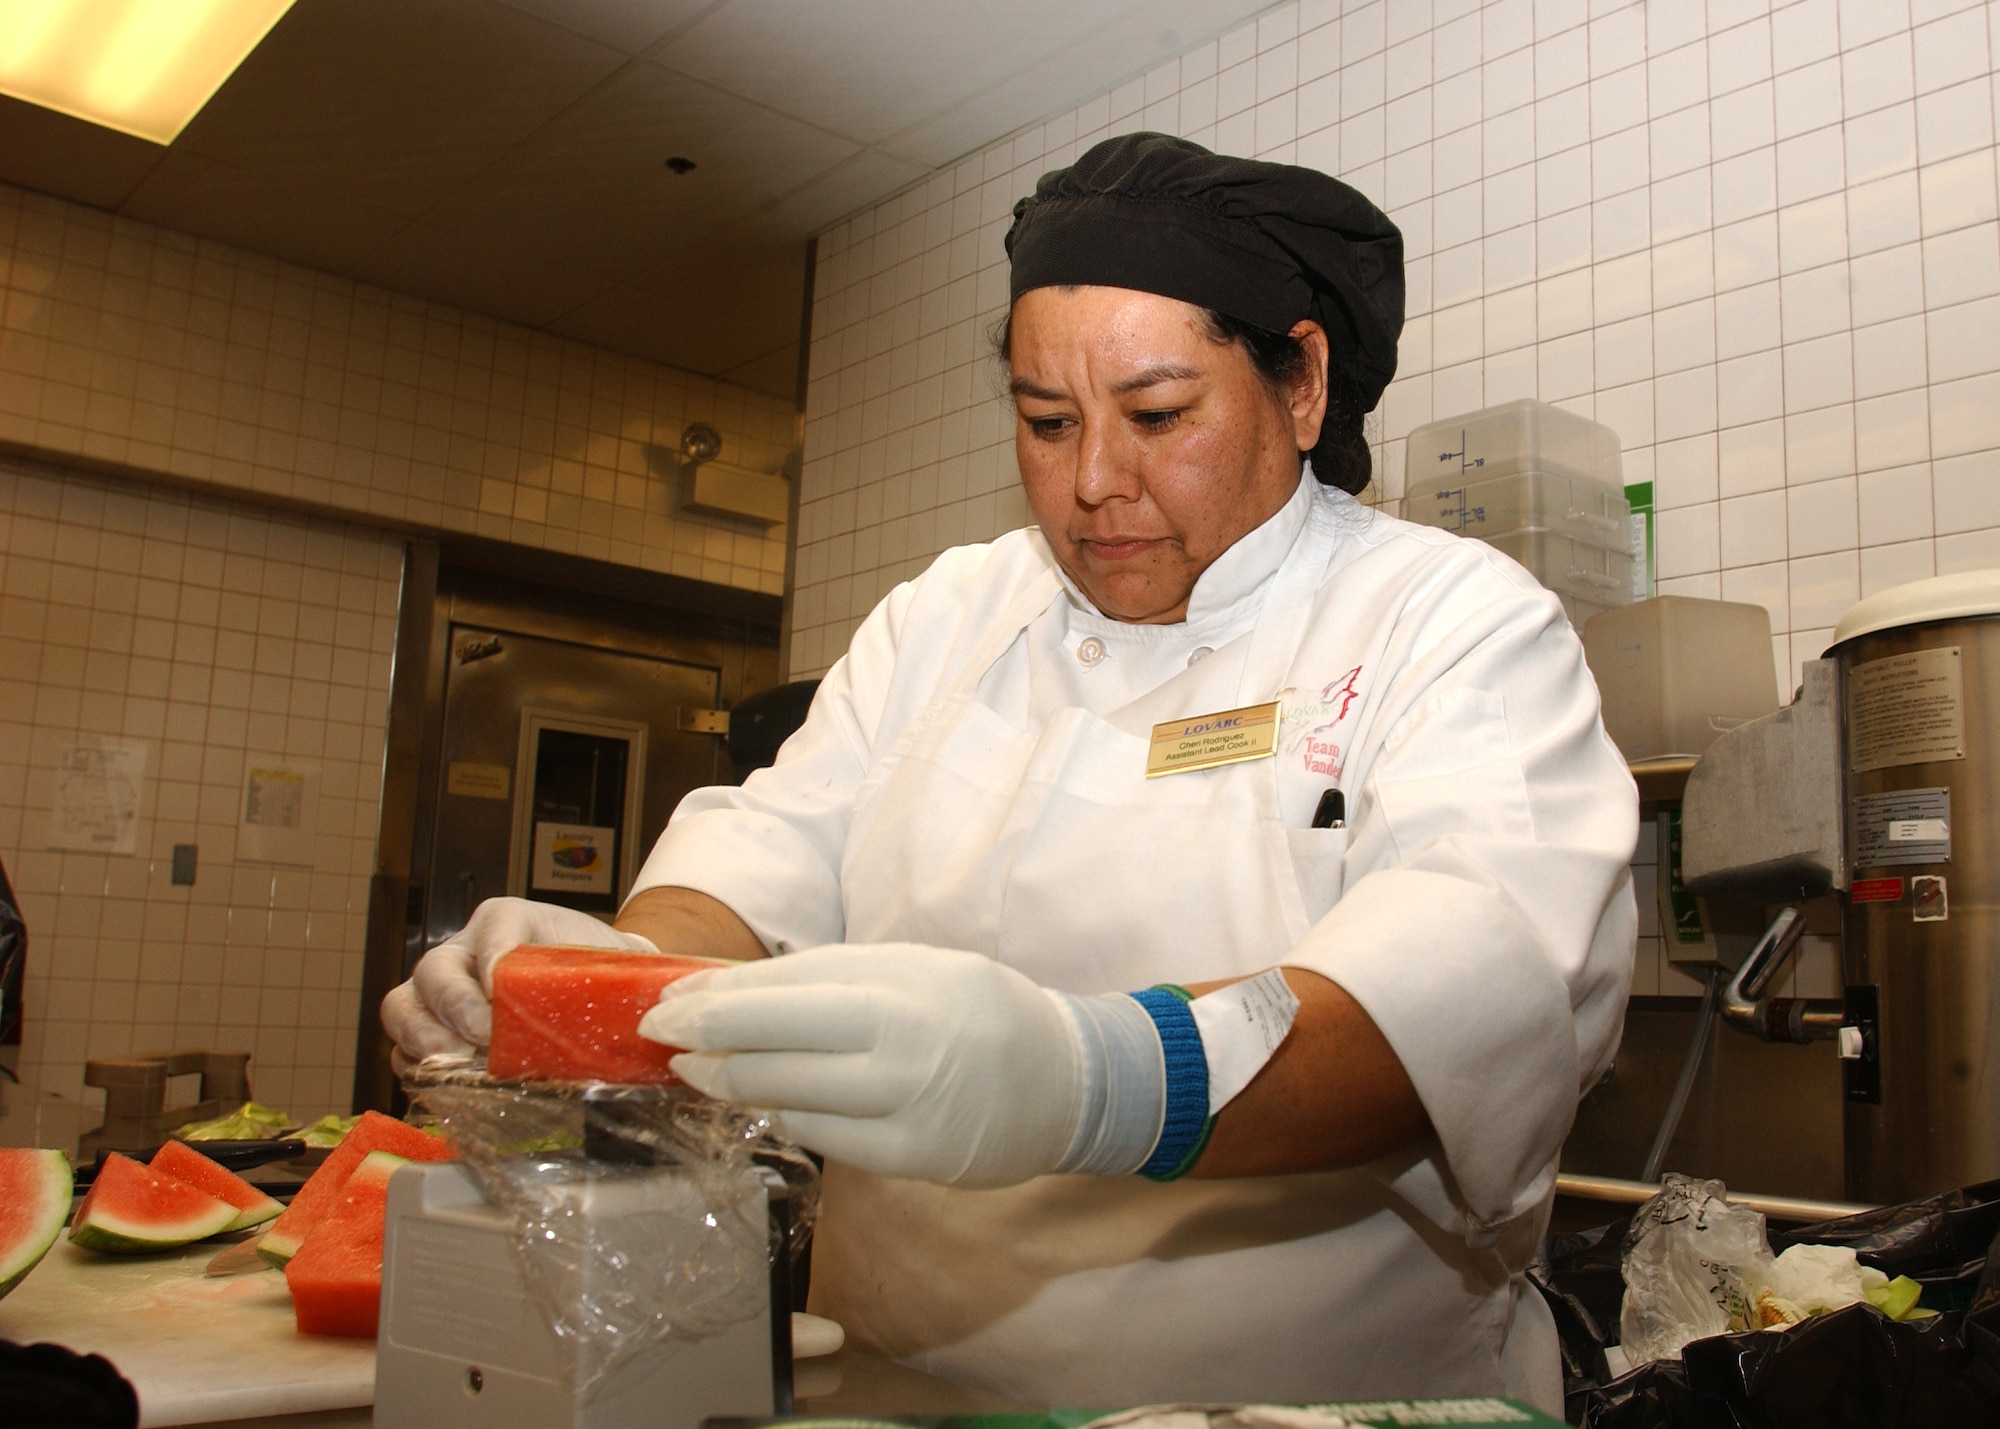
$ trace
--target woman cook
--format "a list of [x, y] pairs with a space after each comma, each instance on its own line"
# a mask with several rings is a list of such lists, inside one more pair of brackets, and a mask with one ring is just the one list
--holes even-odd
[[745, 966], [676, 983], [641, 1025], [704, 1092], [778, 1110], [793, 1137], [828, 1157], [813, 1276], [814, 1305], [865, 1347], [1036, 1404], [1092, 1404], [1508, 1393], [1560, 1411], [1554, 1326], [1522, 1275], [1546, 1222], [1558, 1152], [1581, 1094], [1611, 1062], [1634, 949], [1635, 789], [1600, 724], [1597, 692], [1557, 600], [1494, 549], [1390, 518], [1355, 501], [1371, 470], [1361, 423], [1393, 374], [1404, 297], [1399, 231], [1357, 192], [1315, 171], [1216, 156], [1181, 139], [1139, 133], [1101, 143], [1016, 206], [1006, 339], [1019, 468], [1037, 527], [947, 552], [870, 614], [773, 768], [683, 801], [612, 931], [583, 914], [515, 900], [491, 900], [384, 1004], [385, 1024], [410, 1056], [485, 1041], [490, 965], [518, 942], [589, 942], [742, 958]]

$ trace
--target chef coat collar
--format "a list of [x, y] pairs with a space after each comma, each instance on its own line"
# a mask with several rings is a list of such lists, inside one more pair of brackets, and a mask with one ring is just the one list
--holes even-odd
[[1196, 581], [1184, 622], [1170, 625], [1140, 625], [1115, 620], [1102, 614], [1059, 564], [1056, 569], [1072, 605], [1072, 628], [1086, 627], [1093, 632], [1143, 639], [1157, 631], [1159, 637], [1212, 635], [1253, 621], [1264, 592], [1296, 542], [1314, 502], [1316, 482], [1307, 467], [1302, 467], [1300, 482], [1284, 506], [1215, 559]]

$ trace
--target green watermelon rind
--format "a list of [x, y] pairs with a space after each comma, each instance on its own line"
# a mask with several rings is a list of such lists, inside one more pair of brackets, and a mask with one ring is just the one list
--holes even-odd
[[90, 1207], [91, 1220], [79, 1220], [71, 1226], [69, 1238], [74, 1245], [97, 1251], [121, 1253], [154, 1251], [173, 1248], [207, 1238], [228, 1229], [238, 1214], [236, 1208], [214, 1197], [207, 1197], [216, 1209], [170, 1221], [158, 1218], [144, 1223], [127, 1219], [101, 1206]]
[[[253, 1184], [245, 1182], [251, 1190], [261, 1196], [261, 1200], [247, 1207], [237, 1208], [235, 1203], [218, 1196], [238, 1211], [236, 1218], [225, 1230], [229, 1232], [238, 1232], [257, 1228], [271, 1222], [285, 1210], [283, 1203], [263, 1192]], [[159, 1167], [160, 1153], [156, 1153], [149, 1165], [149, 1169], [161, 1170], [163, 1174], [173, 1176], [173, 1172]], [[193, 1152], [198, 1156], [204, 1155], [198, 1148], [188, 1145], [186, 1149]], [[226, 1176], [230, 1174], [223, 1168], [219, 1168]], [[186, 1179], [184, 1176], [175, 1179]]]
[[267, 1196], [268, 1203], [243, 1210], [238, 1214], [237, 1218], [227, 1229], [233, 1232], [253, 1229], [267, 1224], [281, 1214], [284, 1208], [283, 1203]]
[[0, 1251], [0, 1299], [4, 1297], [34, 1269], [58, 1240], [69, 1214], [73, 1183], [73, 1172], [67, 1156], [60, 1149], [37, 1152], [44, 1165], [43, 1189], [48, 1198], [48, 1210], [41, 1223], [34, 1226], [29, 1235], [9, 1250]]
[[86, 1249], [110, 1252], [142, 1252], [173, 1248], [207, 1238], [228, 1229], [236, 1214], [235, 1209], [217, 1201], [229, 1214], [184, 1219], [176, 1224], [157, 1222], [145, 1227], [128, 1226], [125, 1230], [115, 1229], [104, 1223], [111, 1218], [97, 1212], [98, 1219], [71, 1227], [71, 1242]]
[[282, 1270], [298, 1250], [303, 1241], [301, 1237], [291, 1235], [279, 1236], [274, 1232], [267, 1231], [257, 1243], [257, 1252], [264, 1261], [274, 1268]]
[[[281, 1222], [274, 1222], [256, 1242], [259, 1256], [272, 1267], [282, 1270], [296, 1253], [311, 1229], [309, 1225], [304, 1235], [282, 1226]], [[380, 1113], [364, 1113], [363, 1117], [349, 1133], [350, 1137], [367, 1125], [371, 1116], [379, 1117]], [[435, 1133], [423, 1128], [412, 1127], [407, 1123], [395, 1123], [400, 1126], [424, 1135], [435, 1137]], [[385, 1150], [389, 1148], [374, 1148], [355, 1161], [354, 1166], [358, 1166], [366, 1154], [373, 1154], [373, 1150]], [[324, 1173], [328, 1162], [323, 1164], [314, 1174], [314, 1180]], [[335, 1148], [336, 1157], [348, 1147], [345, 1138], [341, 1147]], [[383, 1121], [395, 1122], [394, 1118], [381, 1117]], [[298, 1198], [294, 1197], [293, 1206], [297, 1205]], [[349, 1167], [348, 1175], [352, 1174], [353, 1167]], [[411, 1157], [407, 1159], [424, 1159], [419, 1157]]]

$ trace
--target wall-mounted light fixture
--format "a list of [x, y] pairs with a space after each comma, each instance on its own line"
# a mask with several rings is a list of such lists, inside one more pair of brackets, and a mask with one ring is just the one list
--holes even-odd
[[676, 456], [680, 469], [680, 504], [690, 510], [755, 522], [768, 527], [781, 524], [788, 518], [789, 486], [785, 478], [716, 461], [722, 447], [721, 435], [709, 424], [697, 422], [685, 428]]
[[162, 145], [170, 143], [292, 6], [294, 0], [5, 0], [0, 5], [0, 92]]

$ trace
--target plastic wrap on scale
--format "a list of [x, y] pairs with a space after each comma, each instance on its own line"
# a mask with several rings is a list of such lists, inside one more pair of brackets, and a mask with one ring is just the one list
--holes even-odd
[[404, 1078], [410, 1097], [442, 1124], [489, 1202], [514, 1222], [513, 1248], [530, 1297], [561, 1348], [574, 1357], [576, 1383], [591, 1386], [634, 1351], [665, 1339], [702, 1340], [757, 1316], [767, 1303], [774, 1264], [788, 1268], [810, 1233], [817, 1206], [818, 1170], [805, 1152], [775, 1135], [768, 1118], [676, 1086], [500, 1079], [489, 1074], [483, 1059], [446, 1056], [420, 1062]]

